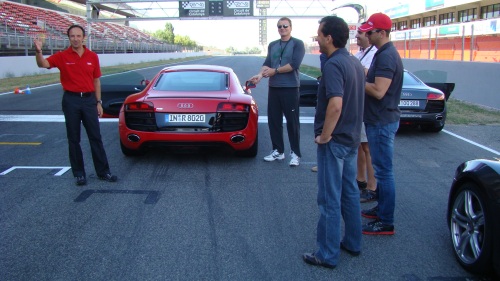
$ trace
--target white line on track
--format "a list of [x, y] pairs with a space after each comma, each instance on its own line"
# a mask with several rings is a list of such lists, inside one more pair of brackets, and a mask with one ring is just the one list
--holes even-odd
[[[0, 115], [0, 122], [65, 122], [64, 115]], [[445, 133], [483, 149], [495, 154], [495, 155], [500, 156], [500, 152], [492, 149], [480, 144], [446, 130], [441, 131]], [[314, 124], [314, 117], [300, 117], [300, 123], [305, 124]], [[101, 118], [99, 122], [110, 122], [108, 123], [118, 122], [118, 118]], [[268, 122], [267, 116], [259, 116], [258, 122], [264, 124]], [[286, 122], [285, 118], [283, 122]]]
[[53, 167], [35, 166], [14, 166], [0, 173], [1, 176], [5, 175], [17, 169], [50, 169], [55, 170], [53, 169], [61, 170], [53, 175], [55, 176], [60, 176], [62, 175], [70, 169], [72, 168], [70, 167]]
[[485, 146], [470, 140], [458, 135], [453, 133], [446, 130], [442, 130], [442, 132], [443, 132], [459, 139], [464, 141], [481, 148], [497, 155], [498, 156], [500, 156], [500, 152], [497, 151], [489, 148]]

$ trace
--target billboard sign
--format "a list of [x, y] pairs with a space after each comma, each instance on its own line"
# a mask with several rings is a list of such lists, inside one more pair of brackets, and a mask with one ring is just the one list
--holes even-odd
[[179, 17], [208, 17], [208, 6], [206, 2], [207, 1], [179, 1]]
[[249, 16], [253, 16], [253, 0], [193, 0], [189, 1], [179, 1], [179, 18], [197, 18], [220, 17], [232, 17]]

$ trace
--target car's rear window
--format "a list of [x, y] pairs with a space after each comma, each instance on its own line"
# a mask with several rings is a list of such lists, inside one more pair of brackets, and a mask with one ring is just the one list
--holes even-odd
[[228, 76], [226, 73], [205, 71], [178, 71], [176, 72], [167, 72], [162, 74], [154, 86], [154, 90], [167, 91], [219, 91], [228, 89]]
[[411, 74], [405, 71], [404, 74], [403, 81], [403, 85], [409, 86], [414, 85], [422, 85], [422, 83], [416, 78]]

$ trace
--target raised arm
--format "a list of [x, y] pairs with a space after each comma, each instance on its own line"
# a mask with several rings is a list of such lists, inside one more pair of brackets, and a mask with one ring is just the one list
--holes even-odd
[[42, 50], [42, 43], [38, 38], [34, 38], [34, 43], [36, 54], [35, 53], [36, 60], [38, 67], [43, 68], [50, 68], [50, 65], [48, 61], [43, 57]]

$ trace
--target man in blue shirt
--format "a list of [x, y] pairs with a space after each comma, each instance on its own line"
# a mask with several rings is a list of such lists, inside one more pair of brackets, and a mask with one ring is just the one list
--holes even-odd
[[[359, 255], [361, 250], [361, 222], [359, 192], [356, 182], [357, 158], [363, 115], [363, 106], [365, 95], [365, 74], [364, 69], [358, 59], [350, 55], [345, 46], [349, 37], [349, 28], [343, 19], [335, 16], [329, 16], [321, 19], [318, 31], [318, 43], [320, 47], [320, 52], [326, 55], [328, 59], [324, 65], [318, 91], [318, 98], [314, 123], [315, 141], [317, 145], [318, 179], [318, 194], [317, 199], [320, 215], [317, 227], [317, 242], [318, 250], [313, 253], [307, 253], [303, 255], [303, 260], [308, 264], [330, 268], [334, 268], [338, 264], [341, 248], [353, 256]], [[341, 240], [341, 218], [345, 221], [345, 234]]]

